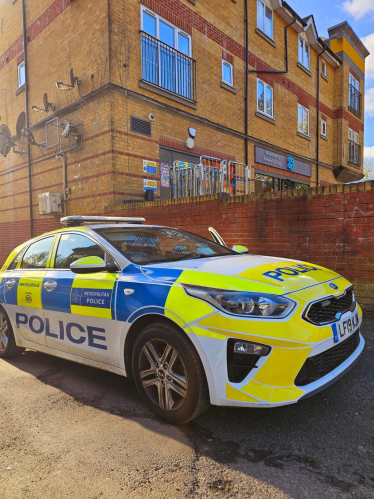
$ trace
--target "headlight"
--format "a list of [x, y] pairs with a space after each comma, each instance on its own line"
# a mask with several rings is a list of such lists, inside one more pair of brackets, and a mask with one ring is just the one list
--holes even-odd
[[263, 294], [239, 291], [230, 291], [196, 286], [184, 285], [185, 292], [194, 297], [204, 300], [227, 313], [235, 315], [250, 317], [255, 317], [282, 318], [288, 315], [292, 311], [296, 303], [285, 297], [276, 295]]

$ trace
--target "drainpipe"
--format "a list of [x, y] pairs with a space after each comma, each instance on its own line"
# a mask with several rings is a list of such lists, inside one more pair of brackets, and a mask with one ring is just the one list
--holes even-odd
[[319, 150], [320, 130], [319, 115], [320, 93], [320, 58], [326, 50], [326, 43], [323, 44], [324, 48], [323, 51], [317, 55], [317, 102], [316, 133], [316, 185], [318, 188], [319, 182]]
[[289, 27], [297, 21], [297, 16], [295, 15], [292, 21], [284, 27], [285, 47], [285, 61], [286, 69], [284, 70], [262, 70], [256, 69], [246, 71], [249, 73], [257, 73], [284, 74], [288, 73], [289, 69], [288, 68], [288, 40], [287, 31]]
[[69, 191], [67, 187], [67, 157], [65, 153], [60, 153], [55, 155], [55, 157], [61, 159], [63, 164], [63, 199], [61, 203], [63, 210], [64, 218], [67, 214], [66, 203], [69, 197]]
[[249, 40], [248, 37], [248, 0], [245, 0], [245, 60], [246, 58], [245, 67], [245, 108], [245, 164], [248, 165], [248, 82], [248, 70], [249, 72], [248, 65]]
[[[24, 64], [25, 70], [25, 114], [26, 118], [25, 123], [25, 128], [28, 129], [29, 127], [29, 97], [28, 74], [27, 49], [27, 42], [26, 19], [26, 11], [25, 0], [22, 0], [22, 15], [23, 37]], [[30, 238], [34, 238], [33, 208], [32, 199], [32, 174], [31, 165], [32, 167], [31, 158], [31, 147], [29, 141], [27, 141], [28, 172], [29, 192], [29, 200], [30, 222]]]

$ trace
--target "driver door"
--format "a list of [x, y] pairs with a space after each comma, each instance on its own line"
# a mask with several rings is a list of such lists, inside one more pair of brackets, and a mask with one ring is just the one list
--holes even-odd
[[48, 347], [74, 355], [106, 364], [118, 366], [118, 354], [114, 305], [118, 273], [101, 272], [93, 274], [75, 274], [70, 269], [70, 264], [81, 258], [91, 256], [97, 256], [106, 261], [111, 257], [90, 237], [77, 232], [67, 232], [60, 235], [54, 256], [52, 258], [51, 267], [44, 278], [43, 293], [43, 308], [46, 325], [46, 341]]

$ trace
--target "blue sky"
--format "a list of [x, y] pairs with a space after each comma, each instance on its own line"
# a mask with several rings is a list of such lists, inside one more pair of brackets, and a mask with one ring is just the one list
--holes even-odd
[[371, 54], [366, 60], [365, 111], [365, 156], [370, 157], [374, 157], [374, 0], [312, 0], [288, 0], [288, 3], [302, 18], [313, 13], [319, 36], [328, 37], [327, 29], [343, 21], [347, 20], [357, 35], [361, 38]]

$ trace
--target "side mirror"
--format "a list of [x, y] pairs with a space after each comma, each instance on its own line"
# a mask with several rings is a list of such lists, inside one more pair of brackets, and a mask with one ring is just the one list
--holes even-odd
[[95, 257], [91, 256], [92, 257], [85, 257], [77, 260], [70, 265], [71, 271], [78, 274], [86, 274], [99, 272], [104, 271], [110, 272], [114, 270], [113, 266], [107, 266], [104, 260], [99, 257]]
[[248, 248], [244, 247], [246, 246], [238, 245], [234, 245], [232, 249], [236, 252], [240, 254], [248, 254], [249, 252]]

